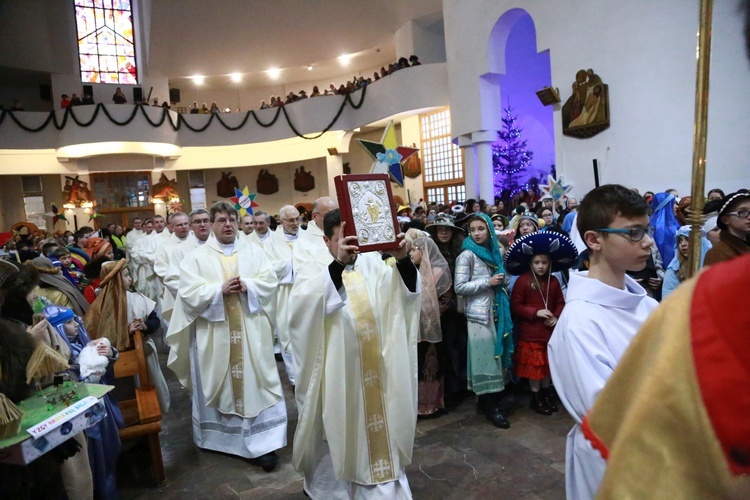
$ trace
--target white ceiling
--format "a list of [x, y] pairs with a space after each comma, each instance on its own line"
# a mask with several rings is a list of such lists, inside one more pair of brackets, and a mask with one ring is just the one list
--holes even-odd
[[[220, 85], [219, 80], [228, 81], [229, 73], [238, 72], [245, 75], [243, 85], [262, 85], [271, 83], [264, 71], [270, 68], [284, 68], [280, 81], [292, 82], [319, 80], [347, 73], [350, 68], [373, 68], [392, 62], [396, 56], [393, 37], [397, 30], [411, 20], [420, 18], [433, 19], [442, 9], [442, 0], [224, 0], [209, 2], [202, 0], [151, 0], [149, 69], [174, 80], [198, 74], [207, 76], [212, 86]], [[349, 68], [342, 67], [336, 59], [343, 54], [357, 54]], [[313, 64], [312, 72], [305, 68]]]

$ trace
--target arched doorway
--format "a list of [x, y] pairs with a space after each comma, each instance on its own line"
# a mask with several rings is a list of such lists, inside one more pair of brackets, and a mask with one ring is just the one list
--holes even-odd
[[553, 107], [543, 105], [536, 95], [536, 91], [551, 85], [550, 50], [537, 51], [535, 24], [530, 15], [522, 9], [512, 9], [502, 15], [493, 28], [488, 43], [488, 73], [482, 76], [482, 111], [496, 126], [496, 130], [503, 130], [503, 119], [513, 118], [520, 133], [519, 140], [527, 140], [525, 149], [533, 153], [532, 159], [527, 167], [510, 175], [503, 173], [494, 177], [496, 195], [505, 188], [507, 196], [524, 189], [529, 190], [546, 181], [548, 174], [554, 169], [555, 157], [555, 145]]

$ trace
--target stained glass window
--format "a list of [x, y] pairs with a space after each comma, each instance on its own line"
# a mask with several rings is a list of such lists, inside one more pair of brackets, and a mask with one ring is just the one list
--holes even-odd
[[75, 6], [80, 70], [82, 83], [138, 84], [131, 0], [75, 0]]

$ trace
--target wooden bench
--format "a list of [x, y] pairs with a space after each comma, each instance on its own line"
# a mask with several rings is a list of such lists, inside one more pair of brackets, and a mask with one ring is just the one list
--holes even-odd
[[124, 421], [124, 428], [118, 432], [122, 441], [146, 436], [151, 456], [151, 474], [156, 483], [160, 484], [165, 480], [165, 476], [159, 436], [162, 416], [156, 391], [150, 380], [147, 368], [142, 334], [139, 330], [133, 336], [134, 348], [120, 352], [119, 358], [114, 367], [115, 379], [138, 376], [140, 387], [135, 387], [135, 398], [118, 402]]

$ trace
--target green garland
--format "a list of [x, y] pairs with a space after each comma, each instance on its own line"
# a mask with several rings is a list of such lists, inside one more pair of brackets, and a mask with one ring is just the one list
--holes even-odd
[[118, 126], [126, 126], [132, 122], [139, 111], [152, 127], [161, 127], [167, 119], [173, 130], [178, 131], [183, 125], [192, 132], [204, 132], [215, 119], [228, 131], [237, 131], [245, 127], [251, 115], [256, 123], [263, 128], [270, 128], [275, 124], [282, 112], [292, 132], [297, 136], [307, 140], [314, 140], [319, 138], [332, 128], [338, 120], [347, 104], [356, 110], [360, 109], [364, 102], [367, 87], [362, 87], [359, 102], [355, 104], [350, 94], [346, 94], [332, 120], [320, 133], [310, 137], [303, 135], [293, 124], [284, 106], [278, 107], [272, 120], [267, 123], [263, 123], [254, 111], [247, 111], [241, 123], [234, 127], [226, 124], [220, 114], [212, 113], [207, 123], [201, 127], [193, 127], [185, 119], [182, 114], [178, 114], [175, 124], [167, 109], [163, 108], [160, 120], [153, 121], [145, 111], [143, 105], [139, 104], [133, 105], [133, 111], [125, 121], [118, 121], [111, 116], [107, 108], [102, 103], [98, 103], [90, 120], [86, 122], [79, 120], [74, 111], [74, 107], [67, 107], [60, 122], [55, 111], [51, 111], [43, 123], [37, 127], [30, 127], [22, 123], [12, 110], [0, 110], [0, 126], [7, 116], [20, 128], [25, 131], [34, 133], [43, 131], [52, 123], [57, 130], [62, 130], [67, 124], [69, 118], [77, 125], [81, 127], [88, 127], [94, 124], [101, 110], [110, 122]]

